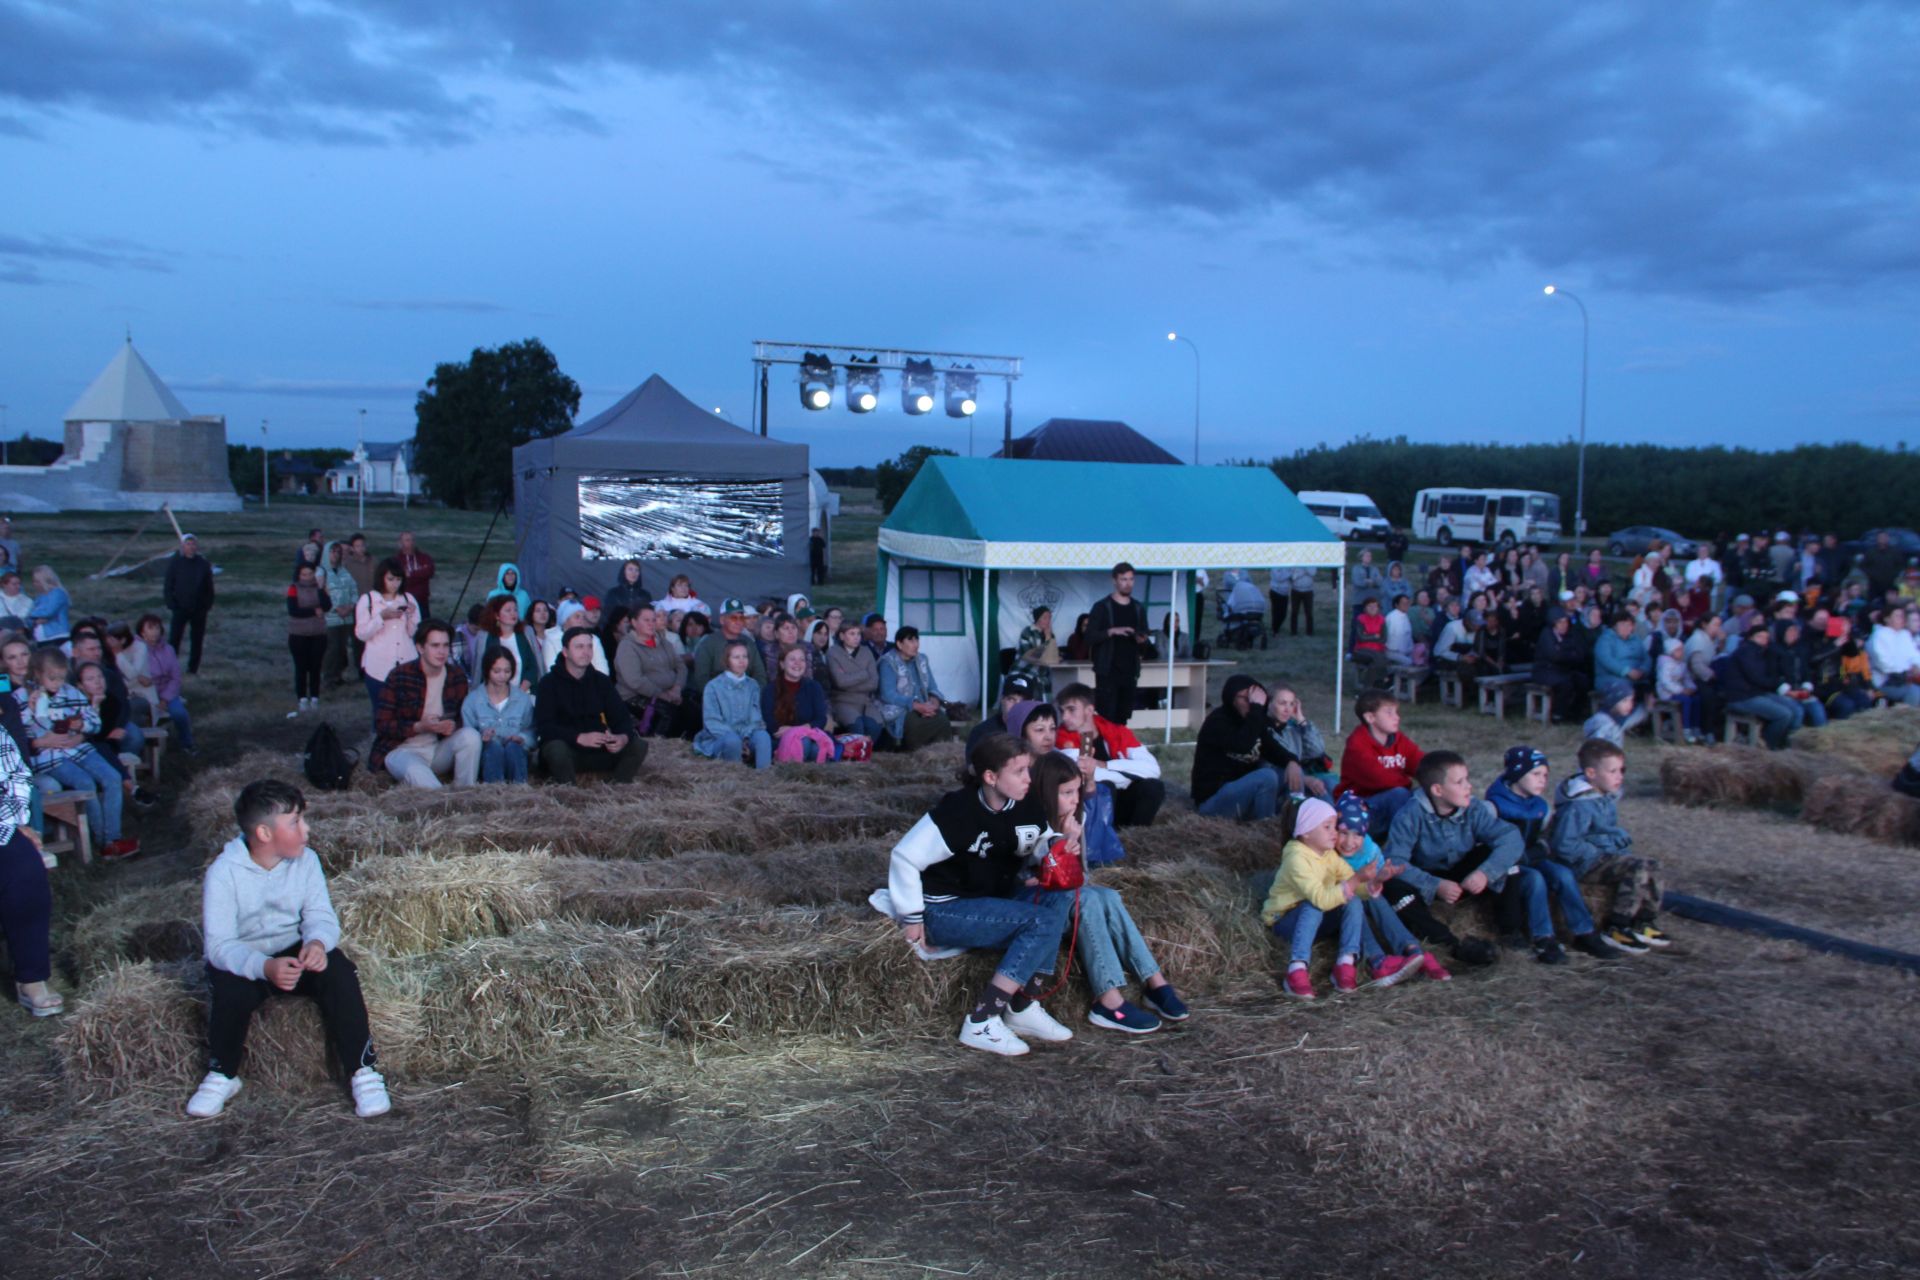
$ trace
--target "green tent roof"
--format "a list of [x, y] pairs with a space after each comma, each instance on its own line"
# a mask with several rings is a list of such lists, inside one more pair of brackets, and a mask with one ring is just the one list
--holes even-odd
[[1344, 547], [1269, 469], [938, 457], [929, 458], [881, 528], [878, 545], [889, 554], [935, 563], [987, 568], [1106, 568], [1123, 559], [1143, 570], [1258, 564], [1337, 566], [1344, 562]]

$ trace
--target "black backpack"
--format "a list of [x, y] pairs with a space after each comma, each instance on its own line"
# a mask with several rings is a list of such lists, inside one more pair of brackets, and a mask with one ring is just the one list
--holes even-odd
[[308, 780], [318, 789], [332, 791], [348, 789], [358, 761], [357, 753], [345, 749], [329, 723], [322, 721], [312, 733], [305, 747], [303, 758], [303, 770]]

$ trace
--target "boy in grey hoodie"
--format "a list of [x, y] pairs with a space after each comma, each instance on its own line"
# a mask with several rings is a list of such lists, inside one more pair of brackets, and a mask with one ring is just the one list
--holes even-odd
[[1619, 822], [1617, 799], [1623, 784], [1625, 755], [1619, 746], [1601, 739], [1588, 739], [1578, 753], [1580, 773], [1566, 779], [1556, 791], [1554, 812], [1547, 838], [1549, 855], [1572, 871], [1579, 879], [1613, 886], [1613, 900], [1603, 928], [1604, 937], [1618, 949], [1638, 954], [1671, 945], [1666, 934], [1654, 926], [1661, 897], [1658, 860], [1634, 854], [1631, 838]]
[[207, 870], [203, 888], [203, 932], [210, 994], [209, 1071], [185, 1108], [196, 1119], [217, 1116], [242, 1086], [237, 1076], [249, 1022], [256, 1009], [275, 991], [316, 999], [335, 1057], [348, 1080], [358, 1116], [369, 1117], [386, 1113], [391, 1105], [376, 1059], [356, 968], [339, 947], [340, 922], [333, 909], [317, 855], [308, 848], [304, 797], [298, 789], [276, 780], [261, 780], [244, 787], [234, 805], [242, 835], [229, 842]]
[[1516, 828], [1499, 817], [1492, 805], [1474, 795], [1467, 763], [1457, 752], [1437, 751], [1424, 755], [1415, 773], [1416, 793], [1394, 816], [1383, 848], [1387, 862], [1405, 864], [1402, 872], [1386, 886], [1386, 898], [1415, 938], [1449, 947], [1457, 960], [1478, 966], [1495, 962], [1498, 951], [1484, 939], [1461, 939], [1431, 914], [1430, 905], [1436, 897], [1450, 905], [1466, 895], [1513, 893], [1525, 906], [1535, 899], [1544, 902], [1544, 887], [1537, 872], [1520, 866], [1525, 846]]

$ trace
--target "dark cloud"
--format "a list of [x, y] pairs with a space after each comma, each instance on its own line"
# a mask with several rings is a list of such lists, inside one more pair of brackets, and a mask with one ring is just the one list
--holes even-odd
[[937, 219], [943, 190], [914, 185], [916, 162], [1117, 224], [1146, 218], [1263, 227], [1277, 215], [1384, 260], [1455, 274], [1515, 260], [1611, 287], [1709, 296], [1845, 288], [1920, 272], [1920, 95], [1911, 91], [1920, 9], [1876, 2], [1520, 5], [1510, 3], [1281, 5], [1261, 0], [1120, 0], [1006, 8], [944, 1], [900, 8], [740, 0], [721, 5], [618, 6], [584, 0], [346, 0], [325, 11], [274, 3], [178, 9], [95, 2], [61, 10], [0, 0], [0, 96], [17, 107], [195, 115], [228, 126], [347, 143], [395, 137], [450, 143], [488, 129], [495, 107], [454, 86], [499, 78], [534, 88], [545, 127], [581, 129], [596, 123], [564, 99], [571, 85], [606, 82], [610, 68], [692, 84], [763, 139], [810, 139], [805, 159], [772, 166], [791, 181], [854, 153], [904, 191], [889, 193], [895, 217]]
[[135, 270], [156, 273], [170, 273], [172, 269], [161, 250], [134, 242], [116, 238], [77, 239], [47, 236], [26, 236], [0, 232], [0, 283], [29, 286], [41, 286], [64, 282], [43, 273], [41, 266], [52, 263], [69, 264], [113, 270]]

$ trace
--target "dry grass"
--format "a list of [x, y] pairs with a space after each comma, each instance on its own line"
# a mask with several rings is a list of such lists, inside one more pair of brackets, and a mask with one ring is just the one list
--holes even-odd
[[1856, 715], [1844, 720], [1836, 721], [1823, 728], [1802, 730], [1793, 736], [1794, 749], [1832, 757], [1866, 773], [1890, 781], [1910, 757], [1920, 739], [1920, 708], [1893, 706]]
[[1920, 845], [1920, 801], [1895, 791], [1888, 779], [1861, 773], [1844, 773], [1821, 778], [1808, 790], [1801, 814], [1807, 823], [1844, 834], [1863, 836], [1873, 840]]
[[1677, 803], [1696, 806], [1789, 807], [1800, 803], [1811, 780], [1823, 770], [1820, 762], [1795, 751], [1775, 752], [1749, 747], [1727, 745], [1708, 750], [1675, 751], [1663, 755], [1660, 774], [1665, 795]]

